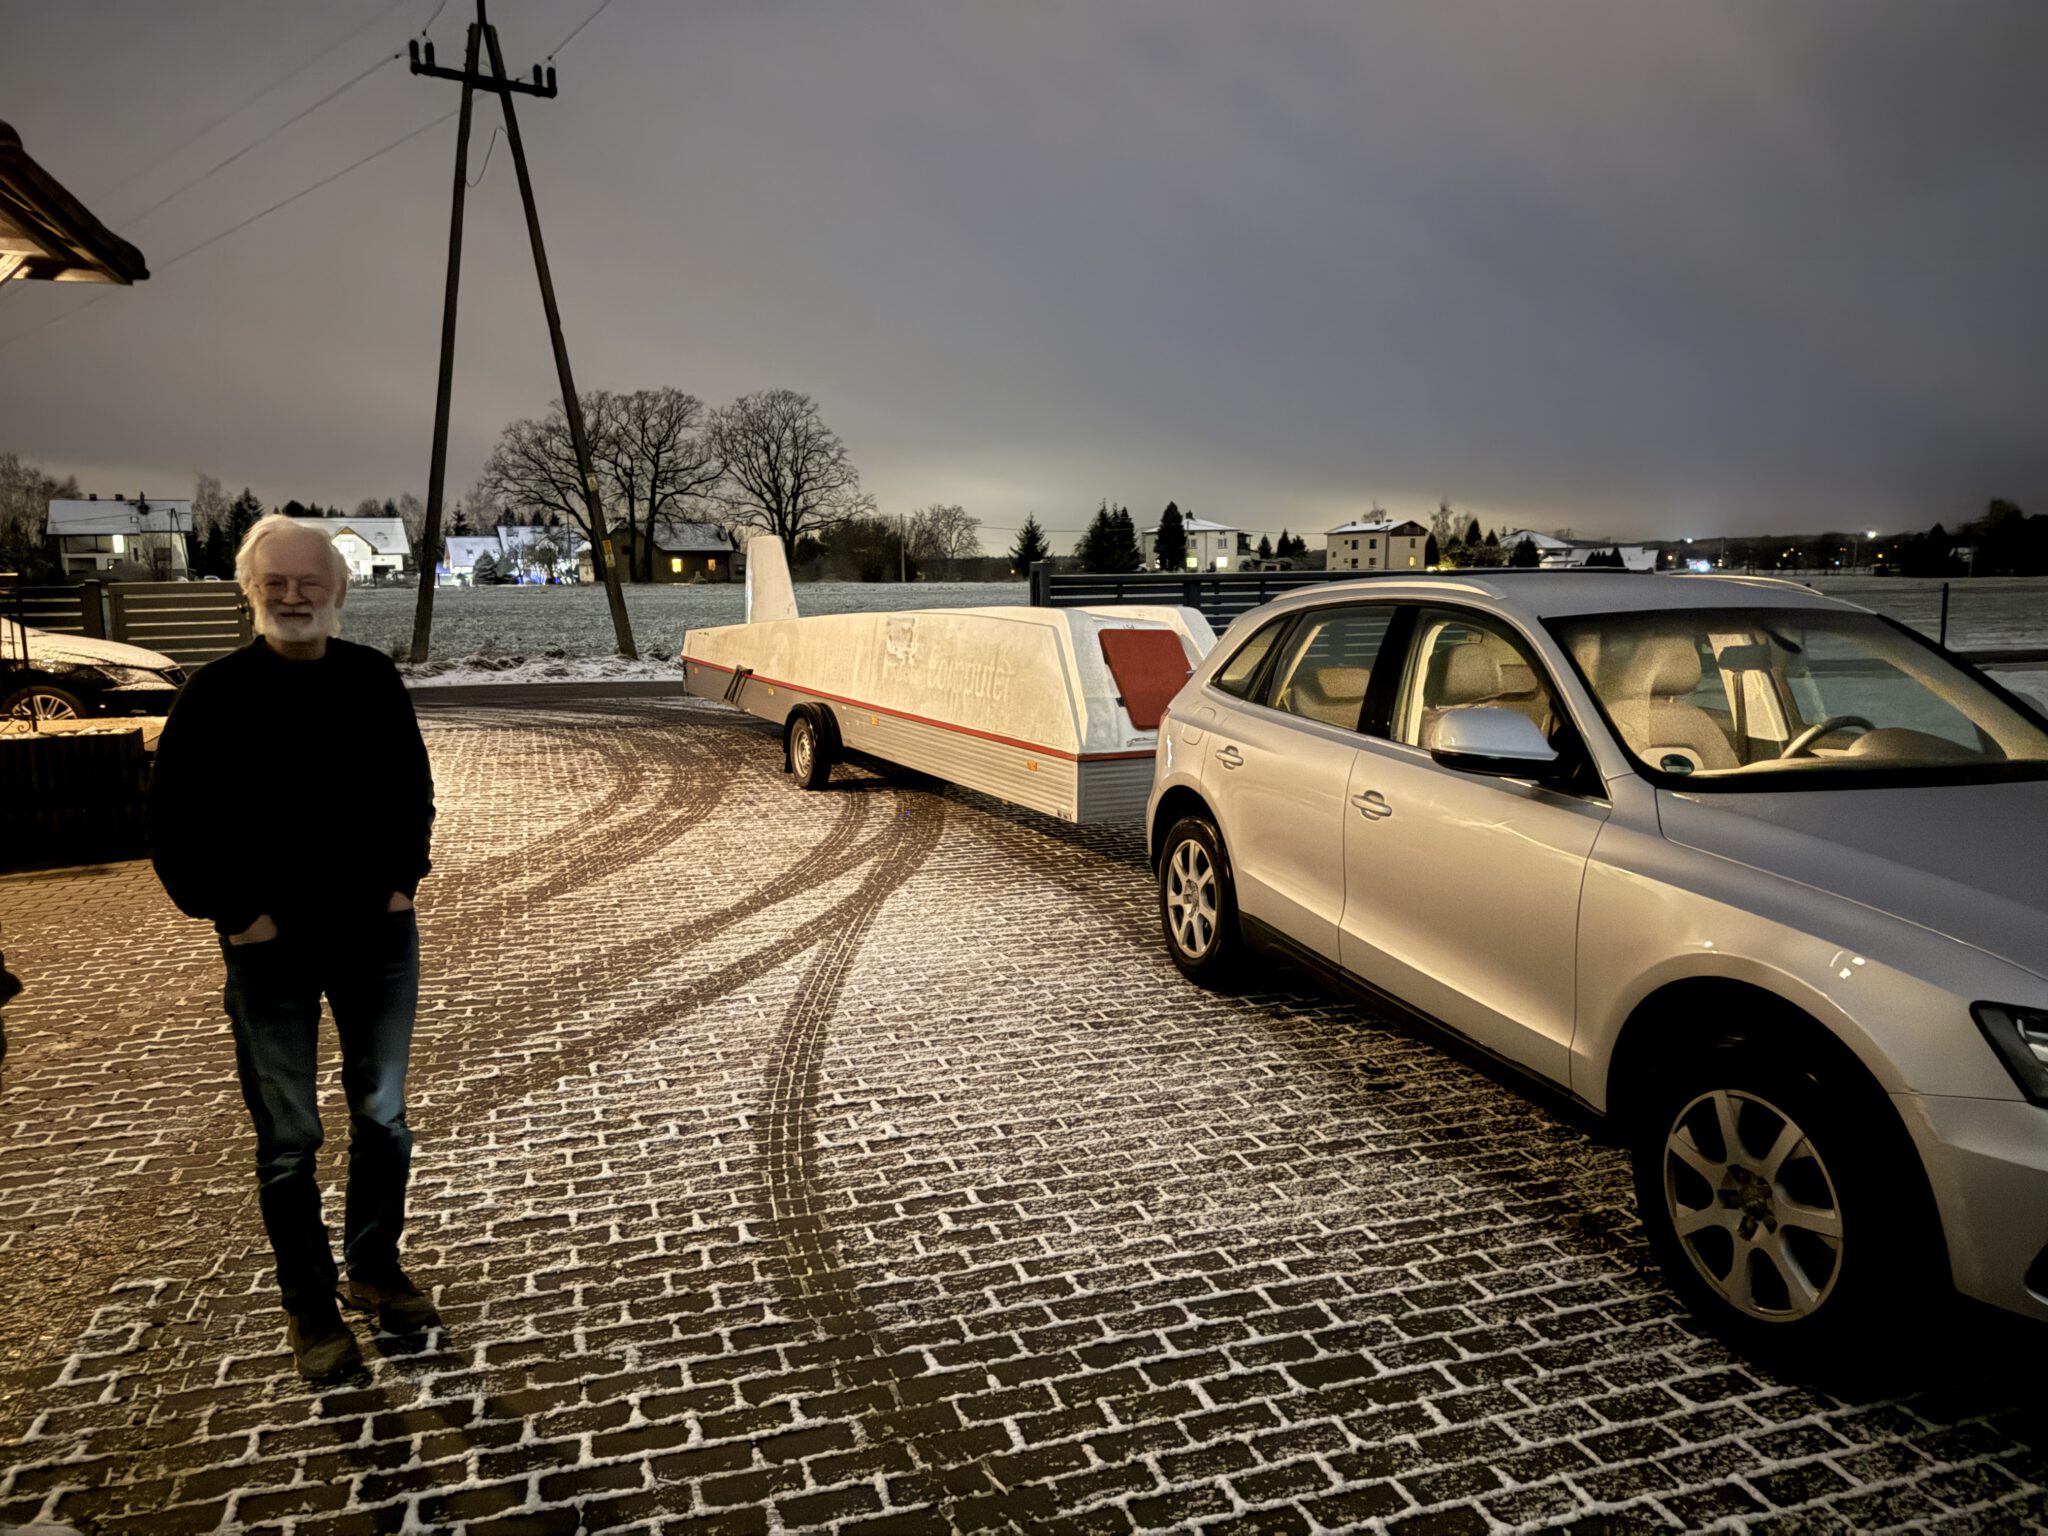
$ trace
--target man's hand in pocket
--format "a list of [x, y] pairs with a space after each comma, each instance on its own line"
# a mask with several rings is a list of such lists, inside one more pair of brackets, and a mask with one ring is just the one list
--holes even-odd
[[258, 917], [248, 928], [229, 937], [230, 946], [239, 946], [262, 943], [276, 938], [278, 934], [276, 924], [267, 913]]

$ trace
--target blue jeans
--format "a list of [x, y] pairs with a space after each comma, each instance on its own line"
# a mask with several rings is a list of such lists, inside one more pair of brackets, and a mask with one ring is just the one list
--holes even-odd
[[344, 928], [282, 931], [273, 941], [244, 945], [222, 944], [226, 965], [225, 1005], [233, 1026], [240, 1085], [254, 1125], [261, 1211], [275, 1257], [277, 1277], [285, 1309], [297, 1312], [332, 1300], [338, 1276], [322, 1214], [315, 1159], [325, 1137], [317, 1108], [316, 1065], [322, 994], [332, 1007], [341, 1046], [341, 1076], [351, 1120], [343, 1254], [350, 1274], [370, 1277], [396, 1263], [414, 1138], [406, 1122], [404, 1087], [419, 988], [417, 915], [409, 909]]

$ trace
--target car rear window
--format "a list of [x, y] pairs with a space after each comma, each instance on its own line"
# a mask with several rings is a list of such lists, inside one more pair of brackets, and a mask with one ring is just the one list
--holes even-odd
[[1213, 686], [1236, 697], [1246, 697], [1273, 645], [1289, 622], [1285, 617], [1268, 623], [1253, 634], [1211, 679]]

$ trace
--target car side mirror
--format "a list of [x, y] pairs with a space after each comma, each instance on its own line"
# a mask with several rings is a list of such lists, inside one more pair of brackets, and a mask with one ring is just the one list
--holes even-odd
[[1531, 719], [1516, 709], [1472, 705], [1447, 711], [1438, 722], [1430, 754], [1435, 762], [1456, 770], [1497, 776], [1542, 779], [1552, 777], [1561, 765], [1560, 756]]

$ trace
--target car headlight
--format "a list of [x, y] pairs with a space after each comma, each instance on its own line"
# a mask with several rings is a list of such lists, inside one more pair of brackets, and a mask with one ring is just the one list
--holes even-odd
[[1971, 1009], [1979, 1027], [2026, 1096], [2036, 1104], [2048, 1105], [2048, 1009], [2028, 1008], [1979, 1002]]
[[150, 691], [179, 686], [170, 677], [166, 671], [136, 666], [116, 665], [103, 665], [97, 669], [104, 688], [110, 691]]

